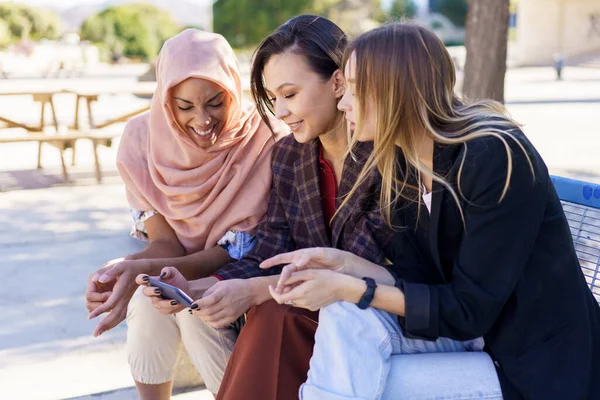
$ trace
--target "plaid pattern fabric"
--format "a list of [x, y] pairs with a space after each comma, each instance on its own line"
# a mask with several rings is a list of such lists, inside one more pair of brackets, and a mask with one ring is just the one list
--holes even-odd
[[[258, 265], [266, 259], [281, 253], [309, 247], [335, 247], [349, 251], [374, 262], [383, 262], [383, 254], [377, 243], [382, 244], [391, 236], [391, 231], [381, 219], [376, 200], [379, 195], [379, 175], [375, 172], [362, 186], [352, 202], [339, 213], [332, 221], [332, 238], [328, 235], [322, 208], [319, 180], [318, 141], [304, 144], [297, 143], [291, 134], [278, 141], [275, 147], [272, 160], [273, 180], [267, 215], [257, 229], [256, 235], [257, 241], [255, 247], [240, 260], [225, 265], [215, 274], [225, 279], [243, 279], [280, 273], [280, 268], [261, 270]], [[345, 163], [337, 201], [338, 206], [351, 188], [372, 148], [372, 144], [362, 143], [355, 150], [354, 157], [348, 157]]]

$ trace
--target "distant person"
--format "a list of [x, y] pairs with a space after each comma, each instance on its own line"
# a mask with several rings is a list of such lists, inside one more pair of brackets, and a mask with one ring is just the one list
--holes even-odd
[[143, 251], [107, 263], [89, 277], [87, 291], [87, 307], [92, 318], [109, 311], [108, 316], [99, 323], [94, 332], [97, 336], [116, 326], [127, 316], [128, 329], [127, 348], [129, 364], [141, 399], [169, 399], [172, 387], [172, 374], [182, 340], [193, 363], [203, 377], [209, 391], [216, 393], [237, 335], [235, 328], [215, 330], [202, 320], [184, 312], [173, 316], [159, 314], [134, 282], [140, 272], [159, 276], [164, 266], [175, 266], [189, 280], [207, 277], [227, 263], [243, 257], [255, 244], [254, 230], [266, 213], [272, 177], [270, 163], [275, 142], [271, 131], [253, 105], [244, 100], [237, 60], [231, 47], [221, 35], [189, 29], [166, 41], [161, 51], [156, 66], [157, 87], [149, 112], [131, 120], [127, 125], [118, 150], [118, 168], [125, 185], [135, 224], [132, 235], [150, 241]]

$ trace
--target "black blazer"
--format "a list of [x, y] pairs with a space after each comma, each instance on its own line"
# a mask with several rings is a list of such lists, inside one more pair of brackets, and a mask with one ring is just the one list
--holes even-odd
[[463, 341], [483, 336], [489, 353], [496, 365], [505, 399], [532, 399], [549, 400], [600, 399], [600, 308], [588, 288], [577, 259], [567, 221], [543, 160], [521, 132], [515, 132], [516, 137], [529, 154], [535, 173], [535, 182], [528, 162], [518, 145], [508, 138], [512, 153], [513, 167], [509, 190], [502, 202], [498, 203], [506, 180], [508, 160], [504, 145], [499, 139], [491, 137], [476, 139], [466, 145], [436, 146], [434, 153], [434, 170], [449, 181], [456, 191], [458, 172], [463, 156], [465, 160], [460, 185], [465, 199], [460, 200], [465, 220], [464, 226], [456, 203], [448, 190], [434, 182], [431, 215], [423, 205], [417, 218], [419, 206], [415, 202], [400, 201], [394, 210], [392, 222], [397, 226], [392, 244], [386, 248], [386, 255], [393, 263], [393, 271], [398, 278], [397, 285], [406, 295], [406, 314], [400, 323], [406, 335], [434, 340], [440, 336]]

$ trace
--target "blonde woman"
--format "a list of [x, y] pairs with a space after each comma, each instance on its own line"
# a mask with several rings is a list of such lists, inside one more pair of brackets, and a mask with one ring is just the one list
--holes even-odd
[[[394, 267], [388, 271], [347, 252], [331, 249], [308, 249], [277, 256], [263, 263], [263, 268], [286, 263], [277, 287], [271, 290], [274, 299], [310, 309], [322, 308], [307, 382], [300, 389], [300, 399], [428, 399], [432, 398], [489, 399], [600, 399], [600, 309], [583, 278], [573, 246], [569, 227], [542, 158], [500, 105], [486, 101], [467, 103], [454, 96], [455, 75], [452, 61], [444, 46], [432, 32], [417, 25], [397, 23], [375, 29], [356, 39], [349, 47], [345, 72], [349, 87], [339, 106], [354, 129], [354, 141], [373, 141], [375, 149], [355, 185], [376, 167], [383, 176], [381, 199], [383, 217], [396, 229], [392, 245], [385, 250]], [[442, 375], [430, 354], [418, 363], [402, 363], [409, 353], [431, 353], [456, 352], [454, 367]], [[459, 373], [467, 360], [461, 353], [483, 349], [490, 357], [464, 374]], [[315, 286], [332, 294], [325, 302], [313, 293]]]

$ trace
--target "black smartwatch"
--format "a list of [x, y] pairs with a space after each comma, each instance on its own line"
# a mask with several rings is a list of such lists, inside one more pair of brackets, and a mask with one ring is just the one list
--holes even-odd
[[366, 282], [367, 288], [365, 292], [359, 301], [357, 305], [360, 309], [366, 309], [371, 303], [374, 297], [376, 287], [377, 287], [375, 280], [371, 278], [367, 277], [361, 278]]

